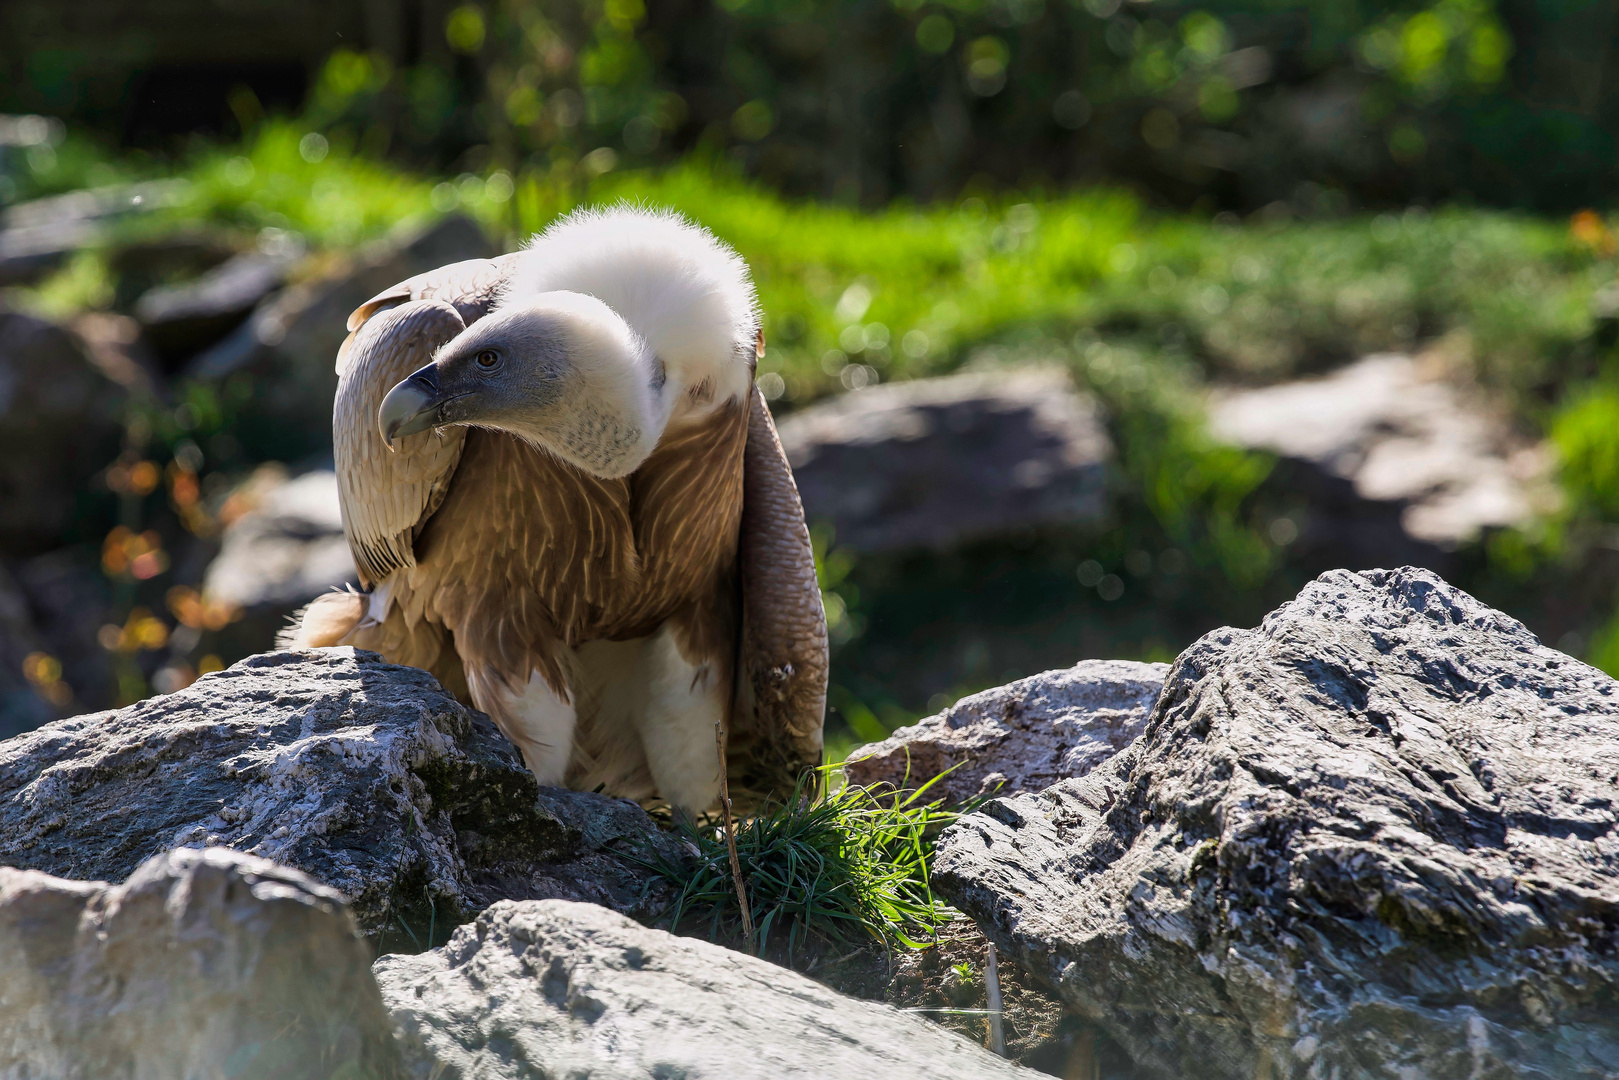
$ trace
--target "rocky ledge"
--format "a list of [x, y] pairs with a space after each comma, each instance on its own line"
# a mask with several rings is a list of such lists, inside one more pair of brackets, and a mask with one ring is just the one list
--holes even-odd
[[[937, 791], [986, 800], [939, 838], [934, 882], [1014, 964], [1019, 995], [1037, 979], [1066, 1009], [1063, 1075], [1113, 1079], [1615, 1078], [1619, 1062], [1619, 681], [1542, 645], [1520, 624], [1421, 570], [1327, 573], [1252, 630], [1219, 629], [1189, 647], [1171, 667], [1093, 661], [984, 692], [867, 750], [851, 777], [912, 787], [952, 768]], [[101, 1076], [127, 1060], [153, 1075], [304, 1076], [309, 1061], [354, 1077], [520, 1077], [1013, 1076], [1018, 1068], [912, 1014], [845, 996], [757, 959], [639, 925], [664, 904], [648, 862], [683, 857], [639, 807], [600, 796], [538, 788], [498, 733], [425, 674], [352, 649], [258, 655], [166, 698], [56, 723], [0, 744], [0, 864], [0, 927], [0, 1076]]]
[[442, 937], [497, 899], [559, 898], [588, 901], [643, 916], [663, 906], [645, 862], [658, 857], [678, 861], [681, 853], [637, 805], [599, 795], [541, 788], [488, 719], [464, 707], [423, 670], [388, 664], [365, 650], [336, 648], [263, 654], [201, 679], [187, 689], [121, 709], [58, 721], [0, 744], [0, 864], [72, 878], [122, 879], [147, 859], [175, 847], [225, 846], [294, 868], [347, 896], [361, 929], [395, 947]]
[[1423, 570], [1328, 572], [1253, 630], [1218, 629], [1179, 656], [1139, 740], [1083, 777], [987, 804], [946, 832], [939, 845], [935, 884], [1003, 947], [1153, 1072], [1199, 1077], [1613, 1077], [1619, 1062], [1619, 682], [1539, 643], [1529, 630]]

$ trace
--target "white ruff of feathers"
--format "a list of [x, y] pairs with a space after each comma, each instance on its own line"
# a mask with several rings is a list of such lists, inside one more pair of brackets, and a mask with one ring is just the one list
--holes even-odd
[[542, 293], [561, 290], [589, 294], [610, 306], [645, 341], [681, 390], [695, 392], [706, 383], [716, 404], [748, 393], [752, 380], [752, 365], [760, 316], [755, 291], [742, 258], [707, 231], [671, 211], [622, 205], [604, 209], [581, 209], [559, 220], [531, 241], [511, 272], [498, 306], [515, 305]]

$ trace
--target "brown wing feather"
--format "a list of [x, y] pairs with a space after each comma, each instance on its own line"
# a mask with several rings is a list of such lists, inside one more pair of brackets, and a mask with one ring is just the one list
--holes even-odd
[[368, 320], [354, 335], [348, 363], [340, 378], [334, 405], [334, 450], [344, 528], [363, 583], [370, 588], [395, 570], [415, 564], [414, 539], [420, 525], [441, 503], [461, 454], [464, 432], [460, 429], [447, 429], [442, 436], [431, 430], [403, 438], [398, 452], [389, 451], [376, 426], [377, 409], [390, 388], [429, 360], [434, 350], [465, 329], [457, 310], [442, 301], [408, 301]]
[[334, 443], [346, 532], [363, 582], [371, 588], [395, 568], [414, 565], [413, 541], [420, 528], [442, 503], [459, 458], [464, 432], [458, 429], [406, 437], [397, 454], [389, 452], [376, 430], [375, 417], [380, 402], [392, 386], [429, 361], [435, 349], [488, 312], [504, 284], [514, 256], [452, 263], [406, 280], [368, 300], [348, 317], [349, 336], [337, 355], [339, 387], [334, 405]]
[[728, 749], [733, 798], [787, 793], [803, 770], [820, 765], [828, 669], [828, 639], [811, 544], [796, 486], [762, 394], [753, 390], [744, 463], [744, 490], [739, 557], [742, 595], [742, 624], [737, 707]]

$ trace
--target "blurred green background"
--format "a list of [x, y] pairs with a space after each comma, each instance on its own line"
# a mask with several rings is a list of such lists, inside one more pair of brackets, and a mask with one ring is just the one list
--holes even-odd
[[[328, 416], [271, 410], [278, 375], [250, 366], [224, 375], [155, 340], [135, 313], [144, 294], [195, 279], [234, 251], [295, 251], [281, 288], [318, 288], [376, 245], [460, 213], [504, 250], [575, 205], [629, 198], [679, 208], [737, 247], [755, 270], [768, 320], [767, 391], [782, 418], [858, 386], [1030, 364], [1061, 367], [1101, 405], [1113, 447], [1105, 517], [1084, 527], [1025, 530], [944, 550], [858, 554], [816, 529], [835, 645], [831, 743], [873, 738], [971, 690], [1091, 655], [1168, 659], [1208, 628], [1253, 623], [1313, 575], [1345, 561], [1425, 561], [1566, 650], [1619, 673], [1619, 391], [1612, 194], [1619, 169], [1619, 3], [1445, 1], [1435, 3], [818, 0], [608, 0], [604, 3], [201, 0], [9, 2], [0, 24], [0, 310], [66, 329], [85, 348], [125, 327], [124, 355], [147, 359], [116, 396], [116, 437], [90, 448], [70, 515], [44, 530], [13, 530], [0, 549], [12, 596], [0, 635], [13, 683], [0, 717], [6, 731], [176, 687], [269, 641], [203, 587], [204, 570], [272, 462], [296, 473], [330, 458]], [[1408, 354], [1541, 460], [1534, 513], [1445, 542], [1344, 548], [1296, 465], [1256, 447], [1222, 444], [1205, 422], [1211, 393], [1327, 374], [1378, 351]], [[7, 245], [74, 191], [122, 201], [81, 238], [5, 277]]]

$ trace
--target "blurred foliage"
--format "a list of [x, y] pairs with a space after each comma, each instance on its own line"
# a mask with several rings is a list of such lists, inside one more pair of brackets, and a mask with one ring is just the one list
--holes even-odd
[[[1052, 191], [1078, 180], [1126, 183], [1174, 203], [1332, 215], [1350, 208], [1469, 197], [1498, 204], [1564, 209], [1607, 202], [1619, 175], [1619, 62], [1610, 57], [1619, 15], [1608, 5], [1442, 0], [679, 0], [648, 6], [641, 0], [478, 0], [453, 6], [393, 40], [336, 49], [314, 75], [304, 103], [305, 123], [325, 140], [448, 173], [610, 172], [622, 166], [666, 165], [693, 152], [725, 156], [779, 190], [874, 206], [898, 197], [927, 201], [1008, 187]], [[107, 82], [86, 45], [47, 80], [18, 77], [0, 91], [0, 110], [73, 113], [73, 87]], [[244, 135], [265, 121], [266, 110], [246, 81], [228, 93], [229, 116]], [[11, 152], [76, 170], [77, 143], [19, 143]], [[127, 71], [126, 108], [136, 111], [139, 71]]]

